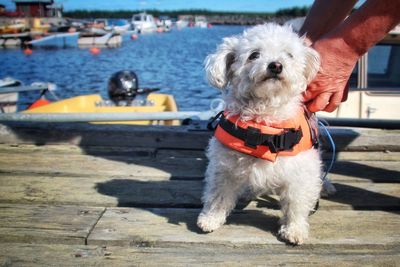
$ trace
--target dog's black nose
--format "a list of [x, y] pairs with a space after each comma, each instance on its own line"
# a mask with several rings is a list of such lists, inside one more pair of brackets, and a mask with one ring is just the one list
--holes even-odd
[[279, 62], [271, 62], [268, 66], [268, 70], [272, 72], [274, 74], [280, 74], [282, 71], [283, 67], [281, 63]]

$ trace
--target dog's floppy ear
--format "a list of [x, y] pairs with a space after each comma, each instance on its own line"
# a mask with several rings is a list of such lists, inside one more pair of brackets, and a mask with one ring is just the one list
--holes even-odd
[[320, 58], [318, 52], [312, 48], [307, 46], [306, 49], [306, 66], [304, 72], [305, 78], [306, 76], [307, 84], [308, 84], [314, 79], [319, 69], [320, 65]]
[[238, 37], [228, 37], [230, 38], [225, 38], [222, 44], [218, 46], [216, 53], [210, 55], [205, 59], [205, 63], [206, 76], [209, 83], [213, 86], [220, 89], [224, 89], [228, 84], [230, 78], [231, 72], [230, 68], [235, 60], [235, 53], [234, 48], [238, 41]]

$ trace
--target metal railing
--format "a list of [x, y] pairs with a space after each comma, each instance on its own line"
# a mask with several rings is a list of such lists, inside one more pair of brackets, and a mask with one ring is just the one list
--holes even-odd
[[8, 121], [23, 122], [114, 122], [119, 121], [123, 122], [130, 121], [146, 121], [181, 120], [187, 119], [189, 118], [203, 120], [207, 120], [216, 114], [216, 111], [211, 111], [199, 112], [194, 111], [170, 112], [138, 112], [104, 113], [0, 113], [0, 122]]

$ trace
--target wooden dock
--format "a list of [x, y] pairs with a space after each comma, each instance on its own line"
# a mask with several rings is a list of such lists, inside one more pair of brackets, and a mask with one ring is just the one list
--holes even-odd
[[[203, 185], [202, 181], [207, 161], [203, 153], [211, 132], [189, 130], [183, 127], [144, 127], [115, 125], [2, 123], [0, 127], [0, 266], [211, 266], [400, 266], [400, 130], [332, 129], [332, 134], [340, 151], [330, 177], [339, 192], [334, 197], [320, 200], [320, 209], [310, 218], [311, 236], [305, 245], [294, 247], [282, 243], [277, 237], [279, 212], [276, 197], [266, 196], [238, 206], [223, 227], [214, 233], [202, 234], [196, 226], [196, 219], [201, 207], [200, 198]], [[328, 159], [331, 154], [328, 150], [323, 157]]]

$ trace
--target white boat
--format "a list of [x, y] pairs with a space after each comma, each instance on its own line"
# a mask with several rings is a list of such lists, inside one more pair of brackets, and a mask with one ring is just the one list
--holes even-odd
[[156, 25], [154, 17], [150, 14], [144, 13], [140, 13], [132, 16], [131, 24], [134, 29], [135, 30], [139, 33], [151, 33], [157, 31], [157, 25]]
[[131, 29], [131, 25], [130, 24], [127, 20], [123, 19], [95, 19], [93, 25], [92, 29], [99, 29], [108, 32], [114, 31], [116, 33], [125, 33], [125, 32], [130, 30]]
[[94, 33], [81, 33], [78, 39], [78, 46], [83, 47], [100, 46], [111, 47], [115, 47], [120, 46], [122, 42], [122, 38], [121, 35], [113, 32], [108, 33], [99, 35]]
[[180, 19], [178, 20], [177, 20], [175, 24], [178, 29], [182, 29], [188, 27], [189, 25], [189, 21], [185, 19]]
[[117, 20], [112, 23], [113, 27], [112, 29], [117, 33], [121, 33], [122, 34], [130, 30], [131, 30], [131, 26], [129, 22], [126, 20], [120, 19], [118, 20]]
[[6, 113], [15, 112], [17, 111], [18, 93], [14, 92], [2, 92], [4, 88], [14, 86], [18, 86], [22, 84], [20, 81], [13, 79], [9, 77], [7, 77], [3, 79], [0, 79], [0, 113]]
[[73, 44], [76, 46], [77, 38], [78, 40], [79, 33], [75, 32], [76, 33], [58, 33], [54, 34], [30, 41], [27, 43], [33, 46], [52, 47], [66, 47]]
[[202, 16], [196, 16], [195, 19], [194, 26], [197, 27], [202, 28], [206, 28], [208, 27], [208, 23], [206, 19], [206, 17]]
[[172, 21], [169, 17], [165, 16], [160, 16], [157, 20], [156, 18], [157, 31], [160, 32], [167, 32], [171, 31], [172, 25]]
[[56, 100], [57, 98], [52, 91], [56, 90], [56, 84], [37, 82], [33, 83], [30, 85], [24, 85], [21, 81], [14, 79], [10, 77], [6, 77], [1, 79], [0, 80], [0, 113], [13, 113], [17, 111], [17, 104], [19, 97], [19, 92], [35, 91], [39, 91], [39, 100], [46, 92], [50, 92], [52, 96], [53, 95]]
[[178, 19], [175, 23], [176, 28], [178, 29], [182, 29], [188, 27], [192, 27], [194, 23], [193, 24], [194, 18], [192, 15], [180, 15], [179, 14]]

